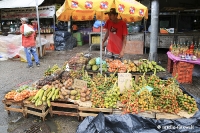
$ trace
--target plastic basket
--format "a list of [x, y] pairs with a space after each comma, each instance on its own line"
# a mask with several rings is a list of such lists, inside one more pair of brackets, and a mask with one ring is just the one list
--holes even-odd
[[177, 81], [180, 83], [192, 83], [192, 74], [194, 66], [195, 65], [190, 63], [184, 62], [177, 62], [173, 64], [173, 71], [172, 75], [175, 76], [177, 76]]
[[167, 70], [170, 74], [171, 73], [173, 72], [173, 64], [174, 64], [173, 60], [172, 60], [169, 58], [168, 57]]

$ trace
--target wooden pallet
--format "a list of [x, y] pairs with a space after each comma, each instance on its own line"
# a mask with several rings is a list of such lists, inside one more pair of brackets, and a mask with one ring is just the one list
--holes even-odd
[[23, 101], [15, 102], [17, 101], [12, 100], [8, 100], [4, 99], [3, 101], [2, 99], [2, 103], [4, 103], [5, 109], [6, 109], [8, 114], [10, 114], [10, 111], [19, 112], [20, 112], [24, 115], [22, 116], [25, 116], [24, 108]]
[[112, 109], [102, 108], [94, 108], [84, 107], [80, 107], [78, 108], [79, 112], [79, 116], [82, 121], [84, 117], [91, 116], [97, 116], [99, 112], [101, 112], [105, 114], [106, 115], [112, 114]]
[[28, 115], [29, 114], [35, 115], [40, 117], [44, 120], [42, 121], [45, 121], [45, 118], [49, 111], [49, 108], [45, 105], [37, 106], [37, 107], [33, 104], [27, 100], [24, 101], [25, 113], [26, 118]]
[[[52, 100], [51, 105], [49, 109], [49, 112], [52, 118], [53, 114], [61, 115], [72, 116], [77, 116], [77, 117], [79, 116], [78, 111], [78, 105], [77, 105], [73, 103], [68, 101], [59, 100], [57, 101], [53, 101]], [[62, 108], [62, 110], [56, 109], [56, 107], [61, 108]], [[70, 109], [66, 111], [63, 110], [66, 109]], [[72, 109], [74, 110], [69, 110]]]

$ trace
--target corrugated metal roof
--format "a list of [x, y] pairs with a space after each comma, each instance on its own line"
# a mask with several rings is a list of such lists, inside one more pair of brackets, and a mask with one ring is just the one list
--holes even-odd
[[[36, 6], [36, 0], [0, 0], [0, 9], [3, 8], [13, 8], [28, 7], [32, 7]], [[37, 0], [38, 2], [38, 6], [43, 3], [44, 0]]]

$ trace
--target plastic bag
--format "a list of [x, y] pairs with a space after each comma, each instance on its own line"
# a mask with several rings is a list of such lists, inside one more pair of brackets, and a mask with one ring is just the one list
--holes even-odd
[[24, 24], [24, 36], [27, 37], [28, 37], [34, 33], [34, 30], [26, 24]]

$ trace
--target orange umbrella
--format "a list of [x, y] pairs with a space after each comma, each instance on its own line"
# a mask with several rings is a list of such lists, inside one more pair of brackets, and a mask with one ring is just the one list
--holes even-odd
[[96, 19], [99, 20], [104, 20], [104, 21], [108, 19], [108, 16], [103, 14], [103, 12], [109, 11], [110, 8], [116, 8], [116, 9], [118, 12], [120, 17], [126, 22], [134, 22], [142, 20], [143, 18], [148, 19], [148, 8], [140, 3], [134, 0], [95, 0], [95, 3], [94, 0], [65, 0], [65, 2], [60, 9], [57, 10], [56, 15], [59, 21], [69, 21], [71, 16], [73, 20], [80, 21], [93, 20], [93, 17], [96, 13]]

